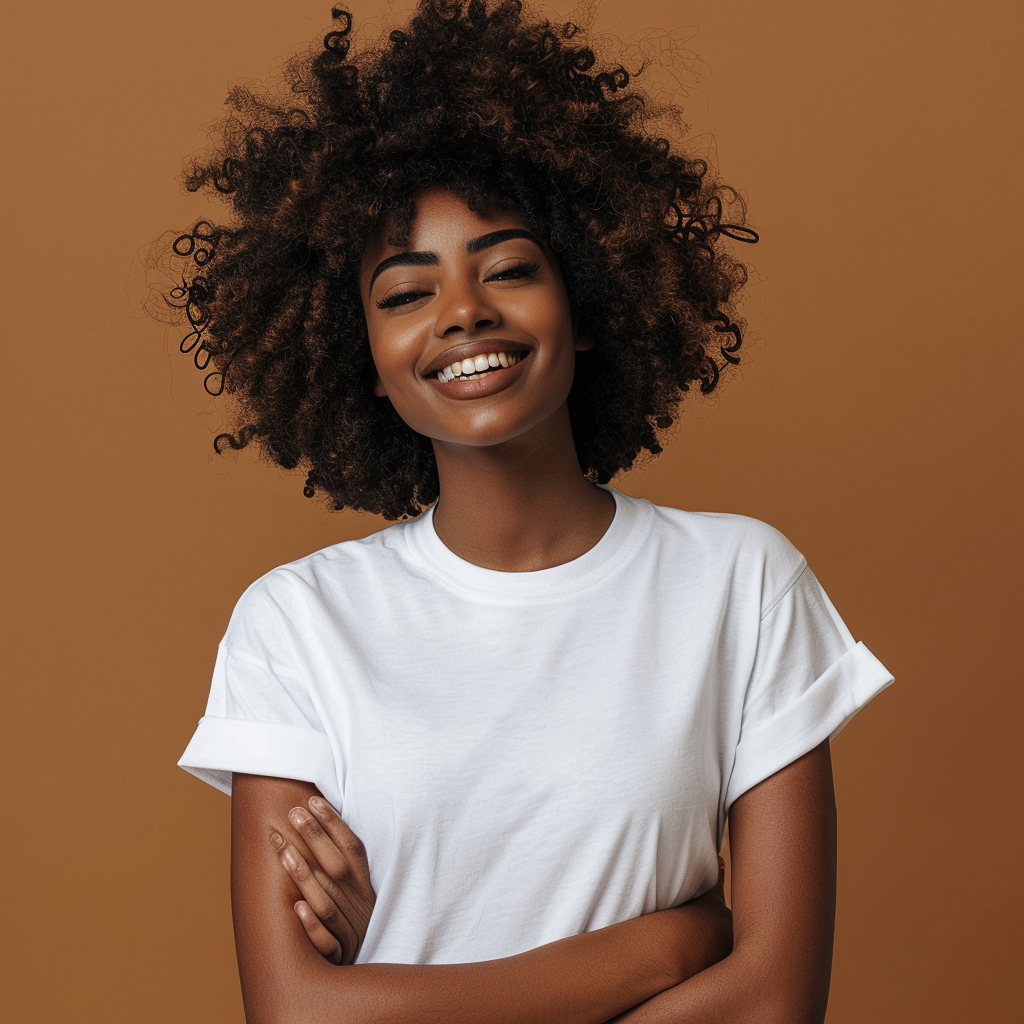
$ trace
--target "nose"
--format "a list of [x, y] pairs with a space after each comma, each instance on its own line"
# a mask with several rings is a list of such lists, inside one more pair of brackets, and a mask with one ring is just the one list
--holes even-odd
[[435, 324], [435, 334], [440, 337], [445, 337], [461, 332], [492, 328], [500, 324], [501, 316], [486, 289], [474, 283], [461, 283], [450, 288], [445, 296], [445, 300], [438, 308], [438, 314]]

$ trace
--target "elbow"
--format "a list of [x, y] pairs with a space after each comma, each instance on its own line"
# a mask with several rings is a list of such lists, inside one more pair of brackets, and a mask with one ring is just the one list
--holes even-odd
[[830, 962], [816, 962], [816, 958], [780, 957], [762, 949], [752, 949], [750, 945], [741, 942], [730, 958], [740, 970], [742, 996], [737, 1000], [743, 1008], [735, 1020], [749, 1024], [824, 1024], [830, 987]]
[[[297, 1004], [289, 1006], [285, 1000], [275, 998], [254, 1000], [243, 997], [244, 1019], [246, 1024], [296, 1024], [301, 1021], [305, 1024], [311, 1024], [318, 1019], [315, 1013], [311, 1013], [308, 1006], [300, 1009]], [[353, 1019], [339, 1008], [336, 1019], [348, 1022]]]
[[395, 1008], [384, 996], [379, 980], [364, 967], [331, 965], [315, 954], [294, 962], [292, 971], [282, 971], [279, 965], [273, 970], [264, 971], [262, 976], [243, 979], [242, 990], [245, 1024], [383, 1024], [396, 1018], [387, 1010]]
[[758, 997], [752, 1000], [750, 1013], [747, 1019], [754, 1024], [825, 1024], [828, 990], [827, 984], [822, 992], [818, 986], [804, 984], [788, 985], [776, 983], [762, 990]]
[[[284, 971], [264, 965], [264, 969], [250, 969], [240, 971], [245, 1024], [335, 1024], [339, 1021], [354, 1024], [360, 1024], [365, 1018], [351, 1011], [345, 987], [337, 985], [338, 978], [325, 979], [317, 976], [322, 973], [315, 964], [312, 970], [302, 970], [309, 965], [300, 961], [296, 970]], [[326, 963], [322, 961], [322, 971], [332, 970]], [[332, 968], [336, 971], [344, 968]]]
[[752, 1023], [755, 1021], [759, 1024], [825, 1024], [825, 1013], [824, 1009], [802, 1007], [788, 1001], [775, 1006], [766, 1012], [758, 1011], [750, 1018]]
[[296, 1017], [289, 1012], [288, 1003], [285, 993], [279, 990], [275, 991], [277, 987], [272, 984], [261, 984], [255, 992], [252, 986], [242, 985], [242, 996], [245, 1024], [288, 1024], [289, 1020], [308, 1020], [308, 1015], [304, 1013]]

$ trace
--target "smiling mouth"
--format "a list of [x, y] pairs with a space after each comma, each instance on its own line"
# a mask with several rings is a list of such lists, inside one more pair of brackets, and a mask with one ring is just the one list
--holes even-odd
[[436, 372], [436, 379], [442, 383], [480, 379], [495, 371], [513, 366], [524, 357], [519, 353], [497, 351], [456, 361]]

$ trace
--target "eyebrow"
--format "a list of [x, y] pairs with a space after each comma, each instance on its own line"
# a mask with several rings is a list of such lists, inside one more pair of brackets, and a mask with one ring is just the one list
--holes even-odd
[[[370, 290], [379, 275], [393, 266], [420, 266], [437, 265], [440, 261], [437, 253], [430, 251], [408, 251], [388, 257], [379, 263], [373, 272], [369, 284]], [[543, 250], [543, 245], [537, 237], [527, 230], [518, 228], [510, 228], [487, 233], [468, 242], [466, 248], [467, 253], [471, 255], [511, 239], [522, 238], [532, 242]]]
[[530, 232], [524, 229], [510, 228], [488, 233], [470, 241], [467, 245], [467, 254], [473, 254], [511, 239], [522, 238], [532, 242], [543, 249], [541, 242]]
[[396, 266], [416, 266], [435, 265], [439, 263], [439, 258], [436, 253], [428, 251], [408, 251], [386, 258], [377, 265], [370, 279], [369, 288], [372, 289], [373, 284], [379, 275], [389, 268]]

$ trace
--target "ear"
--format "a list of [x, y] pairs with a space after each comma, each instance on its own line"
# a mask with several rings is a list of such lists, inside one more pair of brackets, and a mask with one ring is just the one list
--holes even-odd
[[373, 387], [373, 392], [376, 397], [387, 397], [387, 392], [379, 377], [377, 377]]
[[581, 335], [576, 335], [574, 338], [574, 349], [577, 351], [588, 351], [594, 348], [595, 344], [594, 339]]

